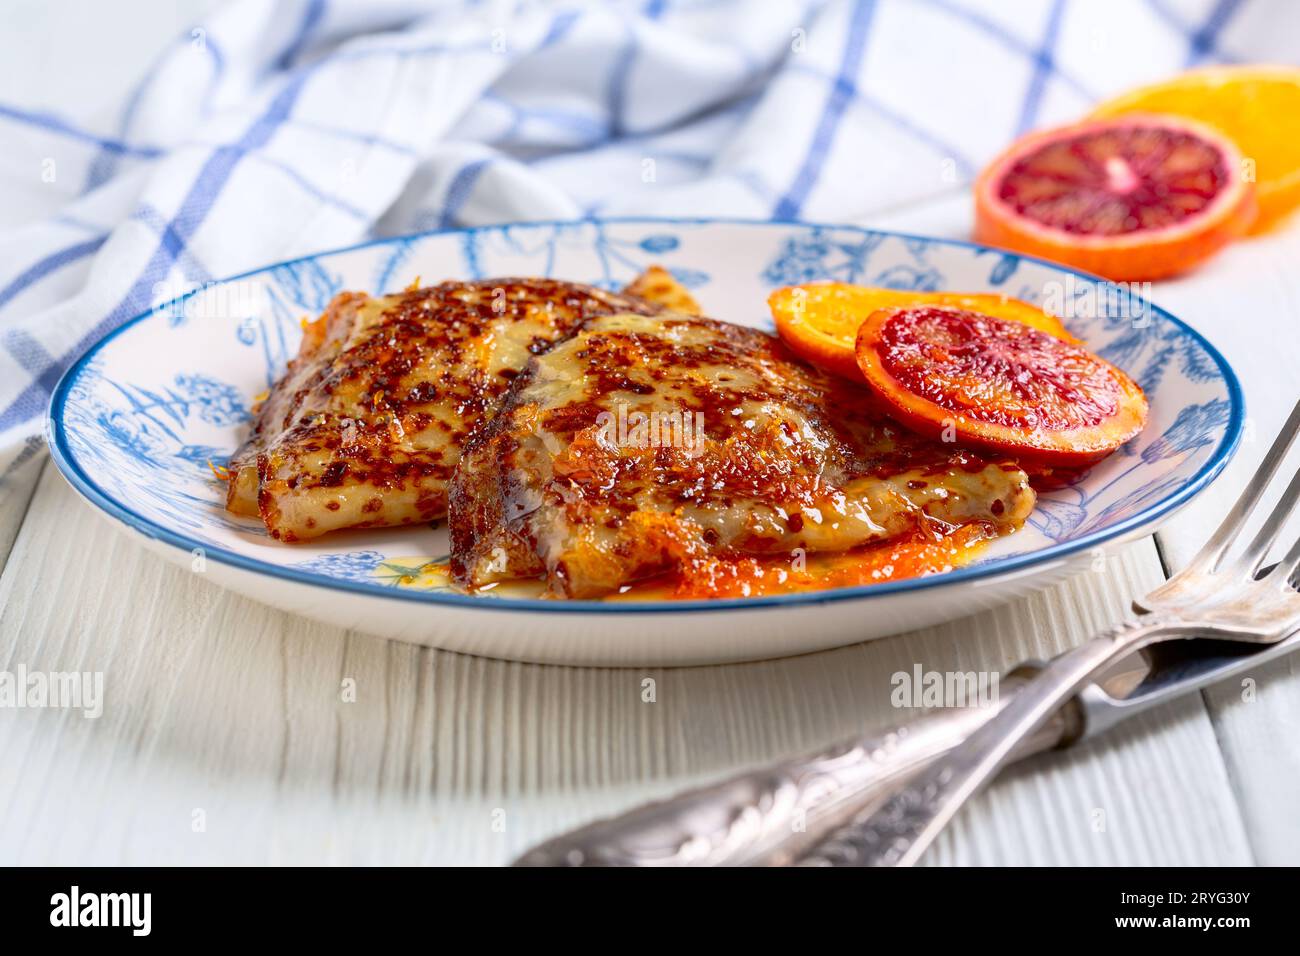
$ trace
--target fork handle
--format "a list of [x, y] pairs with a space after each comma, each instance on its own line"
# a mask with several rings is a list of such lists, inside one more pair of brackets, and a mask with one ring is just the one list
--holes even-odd
[[957, 812], [1011, 758], [1019, 743], [1044, 725], [1098, 671], [1120, 657], [1163, 639], [1196, 634], [1197, 627], [1163, 614], [1129, 620], [1047, 663], [1032, 680], [1028, 681], [995, 716], [977, 729], [963, 744], [927, 766], [874, 810], [827, 839], [798, 862], [811, 865], [911, 866]]
[[[957, 746], [988, 719], [1026, 682], [1023, 670], [1004, 680], [999, 704], [939, 711], [892, 729], [793, 757], [585, 826], [537, 846], [516, 861], [515, 866], [586, 866], [781, 865], [791, 863], [833, 832], [880, 802], [921, 766]], [[1065, 713], [1035, 736], [1034, 749], [1047, 749], [1057, 744], [1075, 726]]]

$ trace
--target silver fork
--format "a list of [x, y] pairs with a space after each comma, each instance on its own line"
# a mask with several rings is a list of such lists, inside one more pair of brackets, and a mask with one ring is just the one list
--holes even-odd
[[964, 804], [1008, 762], [1020, 741], [1040, 728], [1095, 675], [1121, 657], [1162, 641], [1200, 637], [1273, 644], [1300, 627], [1300, 596], [1293, 581], [1300, 566], [1300, 540], [1296, 541], [1278, 564], [1265, 575], [1258, 572], [1300, 499], [1300, 470], [1293, 478], [1248, 545], [1234, 553], [1232, 549], [1246, 522], [1257, 509], [1300, 430], [1300, 407], [1298, 403], [1254, 476], [1228, 515], [1188, 567], [1133, 605], [1140, 614], [1048, 663], [1012, 700], [962, 744], [920, 772], [871, 813], [812, 852], [809, 862], [835, 862], [839, 856], [860, 865], [912, 865]]

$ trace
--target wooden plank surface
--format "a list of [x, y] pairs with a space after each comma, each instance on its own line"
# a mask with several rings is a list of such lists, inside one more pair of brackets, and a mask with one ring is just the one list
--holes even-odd
[[[1155, 299], [1205, 333], [1232, 363], [1242, 382], [1248, 415], [1244, 444], [1222, 479], [1160, 531], [1158, 541], [1170, 567], [1181, 567], [1198, 549], [1254, 471], [1300, 395], [1300, 215], [1279, 232], [1233, 246], [1208, 269], [1157, 287]], [[1262, 668], [1245, 679], [1207, 690], [1205, 697], [1260, 864], [1293, 866], [1300, 862], [1300, 828], [1294, 821], [1294, 797], [1300, 793], [1300, 752], [1295, 745], [1294, 728], [1300, 725], [1300, 666], [1294, 657]], [[1300, 536], [1300, 521], [1292, 520], [1273, 559]], [[1300, 454], [1292, 454], [1289, 467], [1295, 473]]]
[[25, 518], [36, 487], [48, 458], [39, 448], [33, 458], [19, 463], [9, 473], [0, 478], [0, 570], [4, 567], [14, 541]]
[[[6, 668], [99, 670], [105, 674], [105, 710], [97, 720], [60, 710], [0, 713], [0, 748], [13, 772], [0, 777], [0, 863], [500, 863], [554, 831], [745, 765], [914, 716], [889, 704], [890, 675], [919, 663], [927, 670], [998, 670], [1026, 657], [1054, 653], [1124, 613], [1130, 596], [1160, 580], [1160, 566], [1150, 538], [1128, 546], [1104, 566], [1022, 601], [923, 632], [784, 661], [688, 669], [612, 670], [512, 664], [423, 649], [314, 625], [220, 590], [199, 575], [164, 563], [82, 505], [53, 469], [46, 470], [0, 582], [0, 658]], [[1009, 776], [969, 809], [930, 855], [941, 863], [1243, 864], [1255, 857], [1203, 702], [1193, 697], [1126, 727], [1115, 741], [1044, 759]], [[641, 699], [644, 679], [655, 680], [655, 702]], [[356, 702], [341, 699], [345, 679], [355, 680]]]

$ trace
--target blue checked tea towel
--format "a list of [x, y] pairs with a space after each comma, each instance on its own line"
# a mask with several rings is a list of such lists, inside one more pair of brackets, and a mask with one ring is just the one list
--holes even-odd
[[475, 2], [471, 0], [236, 0], [176, 37], [121, 101], [90, 112], [71, 102], [53, 109], [0, 95], [0, 485], [41, 453], [40, 432], [49, 396], [60, 374], [95, 340], [135, 315], [197, 284], [303, 254], [412, 231], [517, 220], [645, 214], [858, 221], [966, 187], [978, 168], [1020, 132], [1076, 118], [1100, 97], [1206, 62], [1295, 61], [1300, 4], [1275, 0], [634, 0], [626, 2]]

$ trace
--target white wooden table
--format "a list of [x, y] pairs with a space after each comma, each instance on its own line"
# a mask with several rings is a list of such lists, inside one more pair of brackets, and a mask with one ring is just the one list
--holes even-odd
[[[98, 720], [59, 710], [0, 710], [0, 863], [500, 863], [557, 830], [743, 766], [898, 720], [888, 701], [890, 675], [919, 663], [929, 670], [992, 670], [1059, 651], [1125, 614], [1129, 601], [1191, 555], [1249, 474], [1300, 390], [1300, 222], [1277, 236], [1239, 244], [1194, 277], [1158, 286], [1154, 298], [1206, 333], [1238, 369], [1247, 392], [1250, 437], [1223, 478], [1158, 535], [1126, 546], [1095, 570], [1017, 603], [922, 632], [783, 661], [681, 670], [593, 670], [504, 663], [428, 650], [316, 625], [236, 596], [144, 552], [81, 502], [42, 458], [0, 488], [0, 670], [103, 671], [106, 709]], [[1017, 768], [968, 808], [927, 857], [937, 864], [1300, 864], [1300, 829], [1293, 814], [1300, 791], [1300, 665], [1300, 658], [1259, 668], [1249, 702], [1234, 682], [1136, 719], [1107, 739]], [[967, 198], [955, 195], [873, 220], [870, 224], [958, 237], [968, 233]], [[0, 68], [9, 78], [38, 76], [45, 53], [16, 35]], [[78, 16], [108, 26], [115, 13], [87, 2]], [[85, 70], [85, 83], [84, 96], [103, 88], [104, 74]], [[175, 11], [176, 27], [209, 0], [192, 0]], [[656, 702], [642, 701], [643, 678], [656, 679]], [[96, 44], [119, 61], [130, 60], [119, 44]], [[355, 680], [356, 702], [342, 700], [342, 681]], [[159, 38], [172, 31], [152, 8]]]
[[[1200, 328], [1226, 353], [1244, 379], [1252, 435], [1223, 479], [1157, 536], [1124, 546], [1097, 569], [1022, 601], [929, 630], [784, 661], [694, 669], [601, 670], [522, 665], [423, 649], [317, 625], [240, 598], [146, 553], [75, 497], [51, 465], [38, 461], [0, 493], [0, 669], [103, 671], [105, 712], [96, 720], [63, 710], [0, 710], [0, 863], [500, 863], [557, 830], [740, 767], [900, 719], [889, 703], [890, 675], [919, 663], [928, 670], [1000, 670], [1023, 658], [1054, 654], [1123, 615], [1132, 596], [1149, 589], [1196, 548], [1254, 466], [1300, 389], [1300, 223], [1281, 234], [1242, 244], [1193, 277], [1156, 288], [1156, 299]], [[1300, 721], [1300, 660], [1284, 660], [1253, 673], [1254, 699], [1233, 682], [1125, 724], [1110, 738], [1018, 768], [973, 804], [927, 858], [939, 864], [1300, 864], [1300, 829], [1294, 822], [1300, 759], [1292, 737]], [[954, 197], [874, 223], [944, 234], [963, 233], [966, 199]], [[642, 700], [643, 678], [656, 679], [656, 701]], [[355, 679], [356, 701], [342, 700], [346, 678]]]

